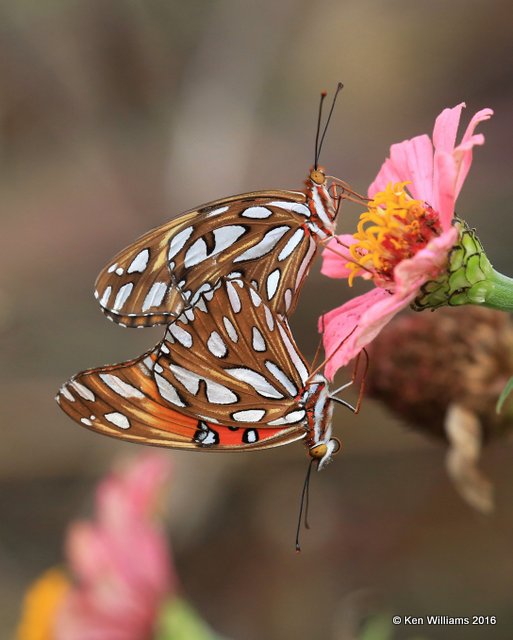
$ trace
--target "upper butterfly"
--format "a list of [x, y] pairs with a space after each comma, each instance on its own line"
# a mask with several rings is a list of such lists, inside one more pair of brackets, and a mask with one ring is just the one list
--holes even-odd
[[101, 272], [95, 284], [95, 295], [104, 313], [121, 326], [144, 327], [169, 323], [185, 309], [195, 305], [203, 292], [211, 290], [220, 277], [237, 277], [251, 283], [258, 290], [271, 310], [281, 316], [292, 313], [300, 290], [320, 244], [334, 236], [335, 220], [340, 200], [335, 188], [344, 184], [333, 178], [330, 185], [322, 168], [318, 166], [318, 158], [337, 95], [343, 85], [339, 84], [321, 137], [320, 126], [324, 93], [321, 97], [315, 147], [315, 161], [303, 192], [282, 190], [253, 192], [230, 197], [208, 203], [148, 232], [115, 256]]

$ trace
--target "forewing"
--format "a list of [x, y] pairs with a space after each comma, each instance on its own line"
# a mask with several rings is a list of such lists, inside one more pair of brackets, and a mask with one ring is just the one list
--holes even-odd
[[305, 434], [304, 429], [290, 425], [268, 429], [259, 429], [249, 425], [236, 428], [209, 423], [197, 417], [183, 414], [174, 406], [164, 401], [153, 377], [153, 368], [159, 351], [158, 347], [138, 358], [121, 364], [97, 368], [79, 373], [61, 387], [56, 399], [63, 410], [76, 422], [96, 432], [136, 443], [186, 449], [207, 450], [237, 450], [260, 449], [282, 445], [302, 438]]
[[131, 327], [156, 325], [166, 323], [178, 316], [185, 307], [194, 305], [201, 292], [214, 285], [219, 278], [234, 272], [259, 287], [270, 308], [280, 315], [292, 311], [300, 288], [316, 253], [317, 245], [305, 225], [310, 213], [305, 203], [306, 197], [304, 193], [287, 191], [249, 193], [209, 203], [196, 211], [189, 212], [147, 233], [117, 255], [100, 273], [95, 286], [95, 294], [105, 314], [117, 323]]
[[169, 327], [154, 369], [154, 377], [162, 398], [188, 415], [198, 415], [208, 421], [233, 426], [252, 424], [262, 428], [295, 424], [304, 425], [306, 416], [300, 398], [309, 374], [307, 365], [298, 351], [285, 321], [280, 320], [265, 303], [253, 287], [240, 279], [222, 279], [213, 291], [203, 294], [194, 308], [187, 311]]

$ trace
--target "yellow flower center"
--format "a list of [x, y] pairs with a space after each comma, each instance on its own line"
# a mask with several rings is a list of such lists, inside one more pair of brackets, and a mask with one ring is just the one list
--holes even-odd
[[346, 265], [351, 271], [348, 281], [351, 286], [355, 276], [363, 270], [372, 273], [374, 279], [381, 283], [393, 282], [393, 272], [398, 263], [413, 256], [431, 240], [442, 233], [438, 214], [428, 205], [422, 201], [413, 199], [405, 189], [407, 182], [393, 184], [389, 183], [384, 191], [377, 193], [368, 206], [368, 210], [361, 215], [354, 238], [358, 241], [350, 246], [352, 261]]
[[62, 571], [54, 568], [47, 571], [32, 584], [25, 595], [21, 619], [18, 627], [16, 640], [54, 640], [53, 630], [58, 609], [70, 588], [70, 583]]

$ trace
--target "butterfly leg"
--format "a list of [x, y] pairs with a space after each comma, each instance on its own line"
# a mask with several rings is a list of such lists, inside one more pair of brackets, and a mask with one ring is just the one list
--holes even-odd
[[[351, 379], [347, 382], [333, 391], [330, 395], [330, 399], [349, 408], [355, 414], [359, 413], [365, 389], [365, 385], [369, 364], [369, 358], [368, 353], [365, 348], [356, 357]], [[358, 376], [358, 371], [361, 360], [362, 353], [364, 354], [365, 360], [364, 368], [361, 380], [357, 401], [355, 406], [342, 399], [337, 397], [337, 394], [354, 384]]]

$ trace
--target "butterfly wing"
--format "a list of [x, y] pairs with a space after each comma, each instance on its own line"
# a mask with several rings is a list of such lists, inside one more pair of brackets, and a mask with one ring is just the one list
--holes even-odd
[[293, 310], [298, 293], [317, 250], [317, 245], [306, 225], [310, 213], [304, 193], [288, 191], [270, 191], [244, 194], [212, 202], [195, 211], [189, 212], [149, 232], [118, 254], [100, 273], [95, 286], [95, 295], [106, 315], [119, 324], [134, 327], [167, 323], [177, 317], [186, 306], [193, 306], [201, 292], [210, 289], [219, 278], [234, 272], [249, 282], [261, 283], [262, 296], [273, 311], [281, 315]]
[[56, 399], [65, 413], [78, 423], [96, 432], [136, 443], [183, 449], [210, 450], [239, 450], [262, 449], [290, 443], [305, 436], [304, 429], [295, 425], [263, 429], [250, 425], [238, 428], [209, 423], [199, 418], [183, 414], [174, 406], [164, 401], [153, 377], [153, 370], [160, 348], [157, 348], [131, 361], [81, 372], [61, 387]]
[[273, 313], [256, 290], [241, 279], [222, 279], [213, 291], [203, 294], [195, 307], [186, 311], [168, 329], [154, 368], [154, 377], [162, 398], [185, 414], [199, 416], [207, 421], [235, 427], [250, 423], [263, 427], [306, 424], [306, 413], [301, 399], [309, 374], [308, 367], [296, 347], [287, 324]]

